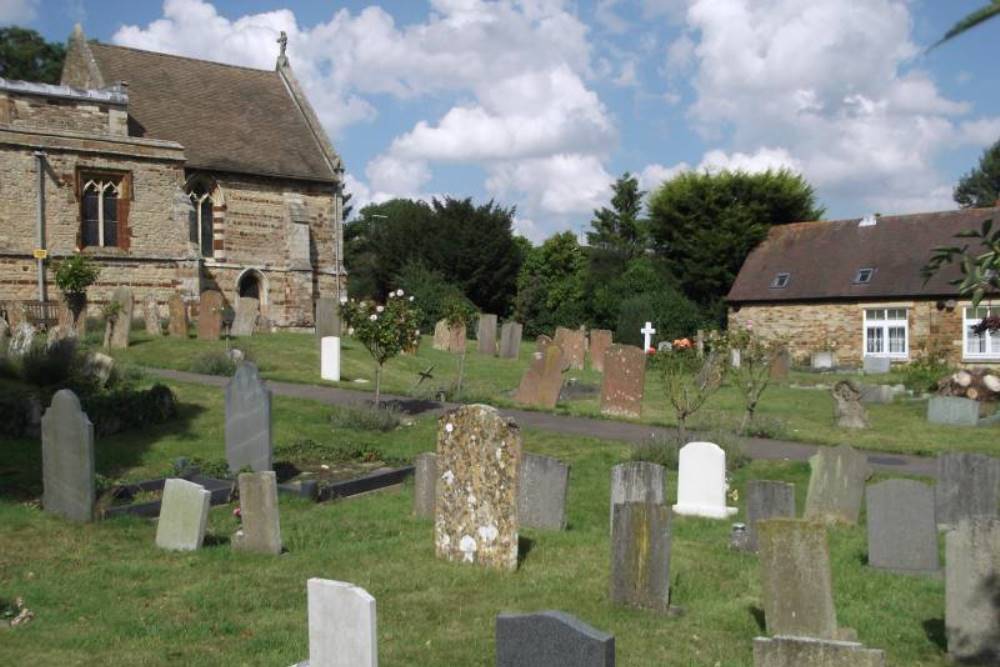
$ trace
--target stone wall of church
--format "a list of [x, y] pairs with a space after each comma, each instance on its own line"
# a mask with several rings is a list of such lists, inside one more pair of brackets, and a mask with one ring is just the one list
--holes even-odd
[[61, 131], [65, 130], [98, 134], [127, 135], [127, 114], [122, 106], [52, 97], [17, 95], [0, 92], [0, 124], [5, 124], [20, 129], [40, 129]]

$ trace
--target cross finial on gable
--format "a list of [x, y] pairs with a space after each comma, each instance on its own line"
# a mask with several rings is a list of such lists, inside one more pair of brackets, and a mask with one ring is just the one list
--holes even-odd
[[285, 31], [281, 31], [279, 37], [276, 41], [280, 46], [280, 50], [279, 57], [285, 57], [288, 39]]

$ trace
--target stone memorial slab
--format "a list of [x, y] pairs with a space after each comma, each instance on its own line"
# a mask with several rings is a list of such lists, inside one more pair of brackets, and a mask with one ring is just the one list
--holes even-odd
[[309, 644], [309, 667], [378, 667], [378, 656], [376, 612], [376, 601], [368, 592], [361, 588], [345, 582], [315, 578], [307, 581], [308, 597]]
[[414, 499], [414, 514], [419, 517], [426, 518], [433, 518], [435, 514], [435, 501], [437, 490], [437, 454], [428, 452], [415, 456], [414, 465], [415, 469], [414, 476], [415, 480]]
[[222, 333], [222, 317], [224, 306], [222, 295], [217, 290], [207, 290], [201, 294], [199, 306], [198, 323], [198, 340], [218, 340]]
[[165, 480], [156, 534], [156, 546], [168, 550], [189, 551], [199, 549], [202, 545], [207, 526], [212, 493], [200, 485], [186, 480], [173, 478]]
[[975, 518], [961, 521], [955, 529], [948, 532], [946, 537], [945, 620], [948, 652], [953, 661], [965, 664], [1000, 665], [1000, 519]]
[[933, 574], [939, 572], [938, 541], [935, 519], [934, 490], [930, 485], [907, 479], [892, 479], [868, 486], [866, 493], [866, 512], [868, 536], [868, 563], [873, 567], [906, 574]]
[[463, 323], [448, 326], [448, 344], [447, 351], [458, 354], [466, 352], [466, 334], [467, 336], [466, 325]]
[[613, 342], [613, 332], [609, 330], [597, 329], [590, 332], [590, 341], [589, 352], [591, 368], [596, 371], [603, 372], [604, 366], [604, 355]]
[[545, 611], [529, 614], [499, 614], [496, 618], [496, 667], [615, 667], [615, 636], [595, 629], [572, 616], [560, 611]]
[[813, 520], [843, 522], [849, 524], [857, 524], [865, 489], [865, 482], [872, 473], [866, 456], [847, 445], [842, 445], [836, 448], [820, 447], [817, 453], [809, 459], [811, 468], [804, 518]]
[[639, 347], [613, 344], [605, 351], [601, 395], [601, 410], [603, 414], [637, 418], [641, 417], [644, 389], [646, 362], [646, 355]]
[[279, 555], [282, 551], [276, 474], [270, 471], [251, 473], [241, 473], [238, 478], [242, 528], [231, 541], [234, 550]]
[[518, 517], [520, 526], [546, 530], [564, 530], [566, 526], [566, 501], [569, 481], [570, 467], [554, 458], [524, 452], [522, 457], [518, 490]]
[[836, 364], [836, 360], [834, 352], [830, 351], [813, 352], [810, 358], [810, 366], [815, 370], [828, 370], [834, 368]]
[[159, 306], [155, 294], [148, 294], [144, 302], [144, 321], [147, 334], [157, 337], [162, 336], [162, 328], [159, 313]]
[[747, 549], [754, 552], [758, 551], [758, 541], [756, 525], [759, 521], [775, 518], [796, 518], [795, 484], [790, 483], [765, 480], [750, 480], [747, 485], [746, 516], [747, 540]]
[[724, 450], [716, 444], [708, 442], [690, 442], [679, 450], [678, 487], [678, 502], [672, 507], [675, 514], [710, 518], [725, 518], [737, 514], [737, 507], [726, 507], [726, 456]]
[[884, 374], [890, 372], [891, 366], [891, 360], [886, 357], [865, 356], [863, 362], [863, 370], [865, 374]]
[[168, 301], [169, 316], [168, 331], [169, 335], [173, 337], [187, 338], [188, 334], [188, 325], [187, 308], [183, 297], [179, 294], [173, 294]]
[[660, 504], [665, 504], [665, 494], [666, 469], [662, 466], [653, 463], [638, 461], [633, 461], [614, 466], [611, 470], [610, 505], [609, 512], [609, 524], [613, 522], [614, 510], [615, 505], [630, 502]]
[[95, 469], [93, 425], [82, 409], [78, 398], [70, 389], [62, 389], [55, 393], [50, 406], [41, 418], [43, 491], [42, 505], [45, 511], [75, 522], [91, 522], [94, 517], [95, 495]]
[[432, 346], [433, 349], [441, 351], [448, 351], [449, 341], [449, 329], [448, 322], [443, 319], [436, 322], [434, 332]]
[[8, 354], [12, 357], [21, 357], [29, 351], [33, 345], [36, 334], [36, 330], [29, 322], [21, 322], [14, 327], [14, 331], [8, 346]]
[[883, 651], [875, 649], [867, 649], [861, 643], [798, 637], [783, 637], [755, 637], [753, 647], [754, 667], [885, 667], [885, 656]]
[[519, 354], [520, 346], [523, 334], [523, 325], [520, 323], [507, 321], [501, 326], [501, 334], [499, 356], [502, 358], [515, 359], [519, 358]]
[[782, 380], [787, 379], [791, 369], [792, 361], [790, 351], [786, 348], [781, 348], [775, 355], [771, 362], [769, 372], [771, 379], [778, 380]]
[[671, 510], [662, 504], [627, 502], [613, 506], [612, 527], [611, 599], [614, 604], [663, 612], [669, 612], [671, 528]]
[[955, 426], [978, 426], [980, 418], [980, 403], [965, 397], [947, 396], [933, 396], [928, 400], [927, 411], [927, 422]]
[[557, 326], [553, 342], [560, 346], [567, 361], [569, 368], [580, 370], [584, 368], [586, 349], [586, 336], [583, 330], [575, 330]]
[[518, 555], [518, 486], [522, 453], [521, 434], [516, 424], [503, 418], [494, 407], [483, 405], [467, 405], [447, 413], [439, 419], [437, 450], [438, 481], [435, 508], [435, 544], [437, 557], [450, 561], [475, 564], [503, 570], [516, 570]]
[[979, 517], [997, 518], [1000, 501], [1000, 459], [981, 454], [963, 453], [946, 453], [938, 456], [935, 492], [935, 515], [939, 528], [955, 527], [961, 520]]
[[494, 314], [480, 314], [477, 329], [477, 351], [481, 354], [493, 356], [497, 355], [497, 316]]
[[231, 330], [231, 335], [235, 337], [251, 336], [255, 330], [260, 313], [260, 305], [258, 299], [250, 297], [239, 297], [237, 301], [236, 311]]
[[826, 527], [823, 523], [802, 520], [774, 518], [757, 522], [757, 526], [764, 610], [768, 634], [829, 639], [839, 639], [832, 593], [832, 579]]
[[341, 341], [339, 337], [332, 336], [328, 336], [321, 339], [321, 379], [333, 382], [339, 382], [341, 379]]
[[315, 331], [317, 339], [321, 341], [327, 337], [342, 337], [342, 328], [340, 312], [340, 304], [338, 299], [330, 297], [321, 297], [316, 301], [315, 318]]
[[134, 300], [132, 290], [127, 287], [119, 286], [112, 292], [111, 303], [117, 305], [118, 311], [112, 321], [108, 320], [111, 325], [110, 345], [111, 349], [124, 349], [128, 347], [134, 313]]
[[237, 364], [237, 371], [226, 387], [226, 410], [225, 433], [226, 457], [230, 470], [235, 473], [247, 467], [256, 472], [272, 470], [271, 392], [260, 377], [256, 366], [248, 361]]
[[525, 371], [518, 388], [513, 397], [515, 401], [521, 404], [550, 409], [554, 408], [558, 401], [563, 382], [563, 357], [561, 348], [557, 345], [551, 344], [541, 353], [535, 352], [529, 368]]

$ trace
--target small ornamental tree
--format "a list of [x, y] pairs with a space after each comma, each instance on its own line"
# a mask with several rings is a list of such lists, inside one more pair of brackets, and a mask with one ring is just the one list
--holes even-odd
[[748, 321], [744, 326], [733, 328], [727, 331], [722, 342], [724, 348], [740, 350], [740, 362], [737, 367], [730, 364], [727, 372], [732, 383], [739, 392], [744, 402], [744, 412], [740, 427], [740, 434], [746, 434], [751, 425], [762, 395], [770, 383], [772, 365], [785, 348], [785, 342], [778, 339], [767, 339], [753, 331], [752, 322]]
[[356, 301], [352, 299], [340, 305], [342, 316], [349, 328], [349, 333], [366, 347], [375, 362], [375, 406], [379, 407], [381, 398], [381, 383], [384, 364], [407, 348], [413, 346], [419, 339], [419, 311], [412, 302], [413, 297], [406, 297], [402, 288], [390, 293], [384, 305], [370, 300]]
[[[459, 326], [468, 327], [476, 311], [470, 302], [464, 298], [450, 298], [443, 304], [442, 315], [448, 326], [452, 330]], [[461, 352], [458, 356], [458, 366], [457, 379], [455, 385], [455, 399], [460, 398], [464, 380], [464, 366], [466, 355], [466, 348], [463, 344]]]
[[652, 358], [652, 366], [663, 384], [668, 401], [676, 416], [678, 437], [683, 444], [687, 437], [687, 420], [702, 407], [713, 394], [720, 388], [724, 373], [723, 357], [714, 350], [700, 359], [696, 350], [688, 346], [678, 346], [671, 350], [656, 353]]
[[98, 278], [101, 269], [85, 256], [77, 254], [71, 256], [60, 262], [55, 272], [55, 283], [63, 293], [68, 307], [73, 316], [74, 328], [86, 305], [86, 291]]

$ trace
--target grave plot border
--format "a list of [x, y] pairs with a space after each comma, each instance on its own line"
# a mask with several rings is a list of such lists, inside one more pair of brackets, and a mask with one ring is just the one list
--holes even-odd
[[[201, 485], [211, 493], [210, 502], [212, 506], [227, 504], [231, 500], [236, 482], [203, 476], [197, 473], [190, 473], [176, 477]], [[156, 518], [160, 515], [161, 500], [109, 507], [99, 513], [98, 520], [105, 520], [120, 516], [135, 516], [147, 518]], [[161, 478], [132, 484], [122, 485], [117, 487], [134, 494], [145, 491], [162, 491], [168, 478]]]

